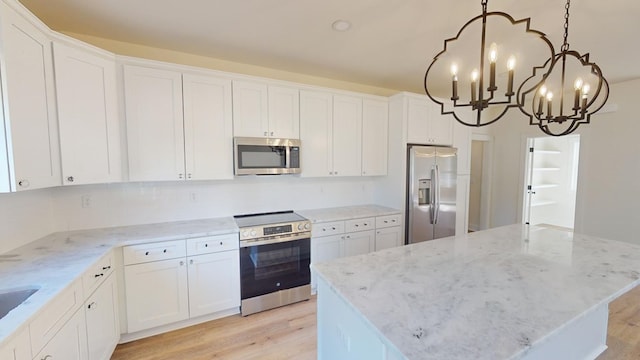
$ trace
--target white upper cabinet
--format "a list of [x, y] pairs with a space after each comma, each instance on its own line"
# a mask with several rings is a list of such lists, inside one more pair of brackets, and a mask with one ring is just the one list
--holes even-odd
[[334, 95], [333, 100], [333, 174], [341, 176], [360, 176], [362, 171], [362, 98], [352, 96]]
[[387, 174], [388, 144], [388, 124], [389, 120], [388, 113], [388, 100], [381, 100], [363, 99], [362, 144], [362, 176], [378, 176]]
[[62, 181], [63, 185], [116, 182], [121, 180], [121, 159], [115, 57], [105, 53], [72, 47], [55, 42], [54, 47], [55, 80], [56, 84], [62, 165]]
[[127, 136], [129, 164], [129, 180], [136, 181], [178, 180], [185, 178], [183, 116], [182, 89], [182, 75], [178, 72], [133, 66], [124, 65], [124, 76]]
[[307, 177], [321, 177], [333, 175], [333, 145], [332, 141], [333, 123], [333, 96], [331, 93], [311, 91], [300, 91], [300, 136], [303, 146], [301, 150], [301, 175]]
[[231, 81], [211, 76], [186, 74], [177, 71], [125, 65], [124, 72], [128, 153], [129, 157], [129, 180], [134, 181], [196, 180], [229, 179], [233, 177], [232, 150]]
[[233, 80], [233, 114], [234, 136], [251, 137], [290, 138], [299, 139], [299, 94], [298, 89], [251, 82]]
[[407, 98], [407, 142], [415, 144], [440, 145], [449, 146], [453, 144], [453, 121], [450, 115], [441, 115], [439, 106], [426, 96], [417, 96]]
[[0, 2], [0, 27], [1, 31], [0, 52], [0, 74], [3, 111], [0, 117], [0, 153], [0, 191], [5, 192], [56, 186], [61, 185], [59, 144], [55, 102], [55, 91], [51, 47], [51, 43], [45, 31], [21, 16], [4, 3]]
[[220, 179], [233, 179], [233, 127], [231, 87], [231, 81], [210, 76], [183, 74], [183, 81], [185, 153], [187, 179], [197, 180]]

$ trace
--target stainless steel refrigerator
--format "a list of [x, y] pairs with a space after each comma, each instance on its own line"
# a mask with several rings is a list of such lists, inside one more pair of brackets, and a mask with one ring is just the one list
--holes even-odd
[[407, 207], [406, 238], [408, 244], [420, 242], [455, 235], [456, 207], [457, 148], [425, 146], [410, 145], [408, 149], [407, 184]]

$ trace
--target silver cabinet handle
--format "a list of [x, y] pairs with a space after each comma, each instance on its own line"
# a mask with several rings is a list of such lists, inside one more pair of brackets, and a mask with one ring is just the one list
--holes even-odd
[[74, 182], [74, 177], [72, 176], [68, 176], [67, 179], [69, 182]]
[[274, 132], [270, 132], [270, 136], [274, 136]]
[[192, 259], [190, 259], [189, 264], [193, 265], [194, 264], [194, 260]]
[[188, 179], [191, 179], [192, 178], [192, 174], [190, 173], [188, 173], [187, 176]]
[[111, 268], [111, 266], [106, 266], [101, 268], [103, 269], [101, 270], [110, 270]]
[[268, 136], [268, 132], [265, 131], [264, 134], [264, 136]]
[[54, 357], [51, 355], [47, 355], [40, 360], [43, 360], [51, 359]]
[[94, 278], [96, 278], [104, 276], [104, 274], [102, 273], [98, 274], [96, 274], [95, 273]]
[[181, 173], [178, 174], [179, 179], [183, 179], [184, 175]]
[[184, 265], [184, 261], [180, 261], [179, 265], [182, 266]]
[[89, 309], [90, 309], [94, 308], [96, 304], [95, 302], [91, 302], [87, 307]]
[[222, 240], [220, 243], [221, 247], [223, 244]]
[[18, 183], [19, 186], [21, 187], [25, 187], [25, 188], [30, 186], [30, 182], [29, 181], [25, 179], [26, 180], [20, 180]]

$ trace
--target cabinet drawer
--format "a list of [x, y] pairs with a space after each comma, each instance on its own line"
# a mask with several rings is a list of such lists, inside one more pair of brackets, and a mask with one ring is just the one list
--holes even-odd
[[330, 222], [315, 224], [313, 224], [312, 229], [312, 237], [318, 237], [344, 233], [344, 221], [337, 221], [335, 222]]
[[232, 234], [221, 235], [192, 238], [186, 240], [187, 252], [187, 256], [204, 254], [239, 249], [239, 236], [237, 232]]
[[394, 215], [380, 216], [376, 218], [376, 228], [385, 228], [389, 227], [398, 226], [400, 225], [400, 214], [396, 214]]
[[173, 241], [169, 241], [143, 244], [137, 245], [127, 246], [123, 248], [124, 265], [128, 265], [177, 258], [186, 256], [186, 251], [185, 240], [177, 240]]
[[114, 268], [114, 260], [113, 253], [111, 250], [110, 252], [97, 261], [96, 263], [92, 265], [90, 269], [85, 272], [82, 278], [83, 287], [84, 291], [84, 298], [89, 297], [98, 286], [113, 272]]
[[51, 302], [45, 305], [42, 312], [31, 322], [29, 327], [31, 339], [32, 353], [37, 354], [44, 346], [62, 327], [81, 306], [84, 301], [82, 287], [82, 281], [79, 279], [72, 283], [70, 288], [57, 295]]
[[364, 218], [360, 219], [349, 220], [345, 221], [345, 228], [346, 232], [352, 232], [370, 230], [374, 229], [375, 223], [375, 218]]

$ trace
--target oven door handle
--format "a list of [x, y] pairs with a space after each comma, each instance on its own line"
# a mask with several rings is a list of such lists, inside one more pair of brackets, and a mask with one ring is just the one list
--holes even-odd
[[255, 246], [272, 244], [292, 241], [304, 239], [311, 239], [311, 232], [303, 232], [301, 233], [297, 233], [290, 236], [282, 237], [269, 238], [265, 239], [264, 238], [260, 239], [242, 240], [240, 242], [240, 248]]

